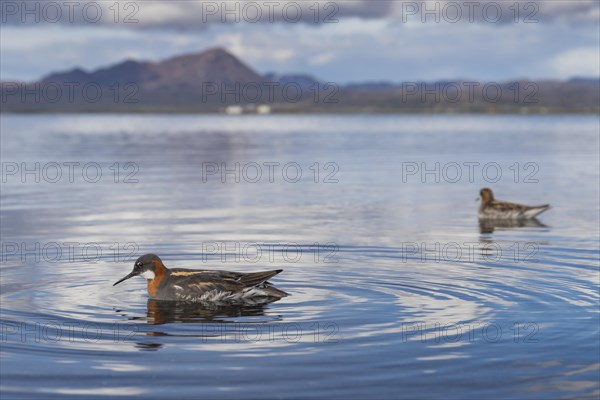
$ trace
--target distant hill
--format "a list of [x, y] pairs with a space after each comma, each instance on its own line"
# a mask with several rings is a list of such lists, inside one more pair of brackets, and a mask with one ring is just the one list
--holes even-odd
[[310, 75], [306, 74], [284, 74], [268, 73], [264, 75], [264, 80], [271, 82], [277, 82], [282, 85], [297, 84], [302, 88], [308, 90], [314, 88], [323, 83], [318, 80]]
[[370, 82], [352, 83], [345, 86], [345, 88], [349, 90], [366, 91], [366, 92], [373, 91], [377, 91], [388, 90], [392, 89], [397, 86], [390, 82], [382, 81], [377, 82]]
[[90, 72], [77, 68], [67, 72], [51, 74], [41, 80], [42, 83], [55, 82], [66, 82], [95, 83], [102, 85], [110, 86], [116, 83], [124, 84], [134, 82], [142, 89], [150, 90], [173, 87], [201, 87], [203, 82], [228, 83], [262, 82], [263, 78], [235, 57], [223, 49], [219, 48], [214, 48], [198, 54], [180, 56], [159, 62], [140, 62], [128, 60], [115, 65]]
[[498, 83], [451, 81], [393, 83], [387, 82], [360, 82], [342, 86], [329, 82], [323, 82], [307, 74], [282, 74], [270, 73], [263, 76], [222, 48], [214, 48], [200, 53], [184, 55], [157, 62], [127, 60], [111, 66], [90, 71], [77, 68], [63, 72], [52, 73], [35, 82], [30, 83], [2, 81], [0, 88], [2, 112], [221, 112], [232, 106], [237, 106], [238, 112], [258, 110], [280, 112], [600, 112], [600, 79], [579, 77], [566, 81], [542, 81], [530, 82], [522, 80]]
[[599, 78], [579, 77], [574, 77], [567, 82], [572, 83], [578, 83], [587, 84], [600, 85], [600, 76]]

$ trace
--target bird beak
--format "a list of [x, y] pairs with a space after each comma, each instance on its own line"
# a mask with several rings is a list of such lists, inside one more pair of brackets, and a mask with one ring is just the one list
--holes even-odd
[[112, 285], [114, 286], [128, 279], [137, 275], [139, 275], [135, 272], [137, 271], [133, 271]]
[[476, 201], [480, 201], [480, 197], [479, 197], [474, 200]]

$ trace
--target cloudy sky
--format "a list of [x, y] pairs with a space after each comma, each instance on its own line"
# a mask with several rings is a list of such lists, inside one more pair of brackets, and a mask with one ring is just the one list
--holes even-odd
[[34, 80], [50, 72], [80, 67], [89, 70], [127, 59], [156, 61], [217, 46], [226, 48], [260, 73], [308, 73], [323, 80], [343, 83], [365, 81], [401, 81], [451, 79], [471, 79], [498, 81], [516, 78], [535, 79], [567, 79], [575, 76], [600, 77], [600, 2], [596, 0], [542, 1], [370, 1], [366, 0], [328, 1], [305, 0], [297, 1], [120, 1], [80, 1], [72, 3], [64, 1], [1, 1], [0, 56], [0, 79], [5, 80]]

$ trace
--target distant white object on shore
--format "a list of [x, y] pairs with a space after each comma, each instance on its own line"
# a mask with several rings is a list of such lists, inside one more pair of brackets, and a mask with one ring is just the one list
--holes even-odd
[[239, 115], [243, 113], [243, 109], [241, 106], [233, 105], [231, 106], [227, 106], [225, 110], [225, 113], [229, 115]]
[[236, 105], [230, 105], [225, 108], [224, 112], [229, 115], [238, 115], [246, 113], [254, 113], [262, 115], [266, 115], [271, 113], [271, 106], [262, 104], [257, 106], [253, 105], [242, 106]]
[[271, 107], [268, 105], [259, 105], [256, 110], [257, 113], [260, 114], [264, 115], [272, 113], [271, 112]]

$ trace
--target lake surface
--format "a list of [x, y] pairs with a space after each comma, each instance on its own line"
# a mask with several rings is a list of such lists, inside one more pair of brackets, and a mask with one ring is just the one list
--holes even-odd
[[[597, 398], [600, 394], [599, 273], [599, 116], [307, 116], [1, 115], [2, 188], [1, 193], [1, 398], [114, 398], [142, 396], [146, 398], [316, 398], [365, 399]], [[292, 295], [272, 304], [224, 307], [149, 302], [143, 278], [133, 278], [113, 288], [112, 283], [128, 273], [139, 254], [157, 253], [168, 267], [224, 269], [245, 272], [284, 268], [271, 282]], [[498, 198], [532, 204], [551, 203], [553, 208], [526, 226], [479, 225], [475, 200], [481, 187], [492, 187]]]

